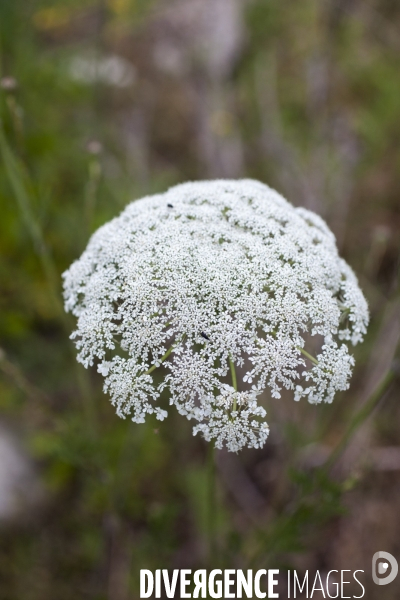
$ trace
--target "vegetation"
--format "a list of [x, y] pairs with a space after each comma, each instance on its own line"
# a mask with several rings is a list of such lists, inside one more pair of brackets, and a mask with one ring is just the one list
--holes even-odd
[[[139, 568], [198, 568], [202, 566], [315, 569], [370, 568], [371, 555], [382, 547], [396, 555], [400, 480], [398, 381], [400, 228], [400, 81], [398, 74], [400, 6], [392, 0], [319, 1], [259, 0], [222, 2], [222, 18], [214, 15], [209, 1], [79, 0], [2, 0], [0, 4], [0, 246], [1, 250], [0, 379], [1, 431], [13, 432], [33, 464], [33, 483], [24, 480], [15, 515], [2, 518], [0, 536], [0, 599], [49, 600], [138, 598]], [[85, 248], [90, 232], [119, 213], [130, 200], [192, 178], [256, 177], [281, 191], [294, 205], [304, 205], [322, 215], [336, 234], [340, 251], [357, 273], [369, 302], [372, 320], [365, 345], [355, 348], [356, 368], [350, 390], [338, 396], [333, 405], [314, 407], [285, 397], [267, 400], [271, 436], [263, 450], [246, 450], [239, 456], [216, 452], [216, 509], [210, 516], [206, 445], [177, 414], [166, 423], [139, 425], [118, 419], [102, 389], [101, 375], [77, 365], [70, 335], [74, 321], [62, 309], [60, 275]], [[400, 582], [369, 592], [370, 600], [398, 597]]]

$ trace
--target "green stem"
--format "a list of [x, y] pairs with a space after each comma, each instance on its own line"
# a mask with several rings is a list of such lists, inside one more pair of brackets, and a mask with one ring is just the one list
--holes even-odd
[[318, 360], [301, 347], [297, 346], [296, 349], [300, 351], [303, 355], [316, 365], [320, 364], [319, 363]]
[[229, 357], [229, 361], [232, 379], [232, 384], [236, 392], [238, 390], [236, 373], [235, 366], [231, 357]]
[[[237, 379], [235, 367], [234, 363], [231, 357], [232, 356], [229, 356], [229, 360], [230, 368], [232, 379], [232, 384], [236, 392], [237, 392], [238, 388], [237, 383]], [[235, 396], [233, 407], [233, 411], [236, 411], [237, 405], [236, 397]]]
[[173, 345], [170, 346], [170, 347], [158, 362], [158, 363], [153, 365], [146, 371], [145, 375], [152, 373], [155, 369], [159, 367], [159, 365], [165, 361], [168, 358], [175, 346]]
[[215, 518], [216, 514], [216, 502], [215, 467], [215, 457], [214, 446], [212, 442], [209, 442], [207, 461], [207, 477], [208, 481], [207, 498], [208, 540], [208, 560], [209, 566], [213, 568], [216, 555], [216, 541], [215, 537], [216, 531], [216, 522]]
[[154, 370], [158, 368], [170, 355], [174, 348], [175, 348], [180, 344], [178, 343], [182, 343], [185, 338], [185, 335], [183, 335], [179, 342], [176, 343], [171, 345], [165, 353], [157, 363], [152, 365], [145, 373], [145, 375], [151, 374]]
[[339, 442], [333, 450], [323, 466], [324, 470], [329, 470], [342, 453], [357, 430], [370, 415], [395, 377], [395, 373], [393, 370], [389, 370], [385, 376], [380, 382], [365, 404], [353, 417], [347, 429], [344, 433]]

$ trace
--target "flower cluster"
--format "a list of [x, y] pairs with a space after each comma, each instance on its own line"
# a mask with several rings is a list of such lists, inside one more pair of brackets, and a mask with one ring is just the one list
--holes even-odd
[[264, 410], [256, 400], [268, 387], [273, 398], [279, 398], [282, 388], [293, 390], [295, 400], [305, 397], [312, 403], [331, 402], [336, 391], [347, 389], [353, 361], [345, 342], [357, 343], [361, 341], [368, 322], [368, 309], [354, 273], [338, 255], [334, 236], [321, 218], [306, 209], [295, 208], [271, 188], [252, 180], [218, 180], [181, 184], [162, 194], [144, 198], [128, 205], [121, 215], [99, 229], [92, 237], [85, 251], [64, 275], [65, 308], [78, 318], [77, 330], [71, 335], [79, 351], [78, 359], [86, 368], [96, 361], [118, 415], [140, 423], [151, 413], [161, 420], [168, 415], [160, 404], [162, 394], [183, 415], [196, 421], [194, 433], [201, 432], [206, 439], [235, 452], [245, 446], [260, 447], [268, 436]]

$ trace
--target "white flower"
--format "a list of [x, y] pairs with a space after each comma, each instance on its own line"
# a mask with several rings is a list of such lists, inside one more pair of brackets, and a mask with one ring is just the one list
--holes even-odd
[[[318, 216], [302, 208], [295, 208], [269, 187], [253, 180], [231, 181], [219, 180], [178, 185], [164, 194], [144, 198], [129, 205], [121, 215], [102, 227], [94, 234], [81, 258], [64, 274], [65, 307], [78, 318], [77, 330], [71, 335], [79, 351], [78, 360], [87, 367], [96, 361], [118, 415], [141, 422], [152, 412], [161, 420], [168, 415], [158, 404], [162, 392], [166, 389], [170, 402], [182, 415], [199, 422], [193, 429], [218, 446], [236, 451], [244, 446], [261, 447], [269, 434], [264, 409], [257, 404], [257, 397], [269, 387], [273, 397], [279, 397], [282, 388], [293, 389], [295, 401], [305, 396], [312, 403], [331, 402], [336, 391], [347, 389], [354, 361], [344, 342], [359, 343], [364, 335], [368, 321], [367, 305], [352, 270], [338, 255], [334, 236]], [[310, 335], [321, 339], [319, 355], [311, 357]], [[240, 392], [235, 389], [236, 371], [241, 377]]]
[[264, 408], [257, 405], [255, 392], [237, 392], [232, 386], [221, 384], [221, 394], [215, 398], [208, 398], [206, 407], [202, 422], [194, 427], [193, 434], [202, 433], [207, 442], [215, 439], [215, 447], [221, 449], [225, 443], [230, 451], [237, 451], [246, 446], [253, 448], [261, 448], [268, 436], [269, 430], [267, 423], [261, 420], [267, 415]]

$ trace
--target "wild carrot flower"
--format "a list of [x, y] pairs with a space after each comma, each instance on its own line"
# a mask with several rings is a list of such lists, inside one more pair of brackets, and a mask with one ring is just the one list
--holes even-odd
[[[252, 180], [231, 181], [218, 180], [179, 185], [162, 194], [144, 198], [128, 205], [121, 215], [99, 229], [92, 237], [84, 253], [64, 274], [65, 308], [78, 318], [77, 329], [72, 335], [79, 353], [77, 358], [86, 368], [96, 362], [98, 370], [104, 377], [104, 390], [109, 393], [118, 415], [141, 424], [150, 413], [162, 421], [168, 413], [159, 403], [164, 394], [182, 415], [197, 422], [194, 429], [218, 447], [236, 451], [245, 446], [262, 447], [268, 435], [264, 408], [256, 401], [268, 387], [273, 398], [279, 398], [282, 388], [293, 390], [295, 401], [305, 397], [310, 403], [331, 402], [337, 390], [347, 390], [354, 361], [346, 344], [361, 342], [368, 322], [367, 304], [352, 270], [338, 255], [334, 236], [321, 218], [306, 209], [295, 208], [271, 188]], [[321, 340], [316, 355], [312, 356], [313, 340]]]

